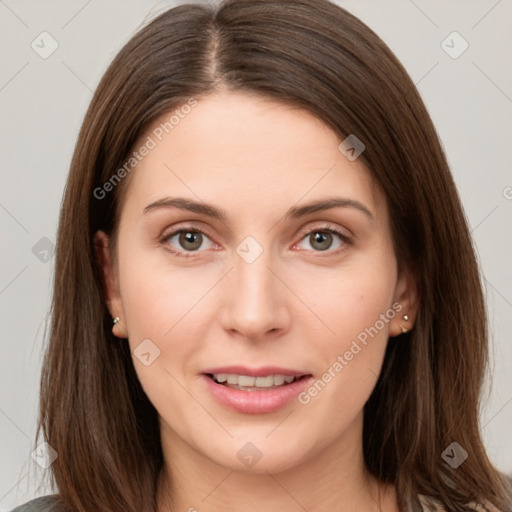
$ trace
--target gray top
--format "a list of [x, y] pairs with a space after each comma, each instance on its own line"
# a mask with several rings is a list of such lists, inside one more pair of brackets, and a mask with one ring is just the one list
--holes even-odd
[[59, 512], [60, 508], [59, 510], [57, 499], [57, 495], [51, 495], [47, 496], [36, 498], [24, 504], [19, 506], [10, 512]]
[[[12, 510], [11, 512], [60, 512], [61, 509], [58, 506], [57, 495], [51, 495], [47, 496], [36, 498]], [[445, 512], [444, 508], [437, 505], [429, 506], [428, 501], [425, 496], [419, 495], [420, 501], [423, 511]], [[485, 508], [479, 508], [482, 506], [476, 505], [469, 505], [477, 511], [485, 510], [489, 512], [499, 512], [495, 507]]]

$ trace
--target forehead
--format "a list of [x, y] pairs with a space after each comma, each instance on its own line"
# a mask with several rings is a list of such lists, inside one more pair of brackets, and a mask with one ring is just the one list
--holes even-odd
[[301, 201], [336, 193], [364, 200], [374, 211], [383, 208], [383, 200], [375, 186], [369, 172], [360, 161], [350, 161], [337, 149], [342, 139], [324, 123], [306, 110], [249, 93], [225, 92], [199, 98], [192, 108], [182, 109], [178, 106], [158, 117], [139, 138], [133, 149], [146, 144], [152, 147], [132, 171], [125, 201], [140, 208], [164, 195], [180, 195], [219, 204], [230, 204], [239, 211], [243, 208], [253, 215], [278, 209], [280, 204], [285, 208]]

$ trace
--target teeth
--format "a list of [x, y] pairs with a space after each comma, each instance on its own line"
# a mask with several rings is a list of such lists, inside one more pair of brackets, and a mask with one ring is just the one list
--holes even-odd
[[238, 377], [235, 375], [229, 375], [228, 374], [227, 379], [228, 384], [238, 384]]
[[256, 378], [255, 377], [247, 376], [239, 376], [237, 377], [235, 376], [231, 378], [238, 381], [236, 382], [230, 382], [230, 380], [228, 377], [228, 383], [232, 383], [240, 385], [238, 386], [250, 387], [254, 386]]
[[[254, 379], [256, 388], [257, 387], [270, 387], [274, 385], [274, 378], [272, 375], [265, 377], [257, 377]], [[240, 385], [244, 385], [242, 382], [242, 378], [239, 379]]]
[[284, 384], [285, 380], [285, 377], [281, 375], [275, 375], [274, 377], [273, 375], [274, 385], [280, 385]]
[[282, 385], [286, 382], [288, 384], [293, 382], [297, 378], [293, 376], [273, 375], [262, 377], [258, 377], [230, 374], [214, 374], [213, 379], [219, 383], [225, 383], [245, 387], [254, 387], [265, 388]]

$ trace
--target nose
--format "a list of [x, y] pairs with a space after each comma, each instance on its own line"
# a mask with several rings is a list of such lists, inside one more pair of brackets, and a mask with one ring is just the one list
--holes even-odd
[[263, 339], [272, 333], [274, 335], [287, 331], [290, 327], [291, 318], [289, 304], [292, 295], [283, 282], [286, 282], [285, 276], [281, 276], [277, 265], [272, 265], [270, 256], [264, 251], [255, 261], [249, 263], [235, 253], [234, 258], [234, 267], [226, 277], [224, 285], [224, 299], [220, 319], [223, 328], [232, 333], [237, 333], [241, 337], [255, 341]]

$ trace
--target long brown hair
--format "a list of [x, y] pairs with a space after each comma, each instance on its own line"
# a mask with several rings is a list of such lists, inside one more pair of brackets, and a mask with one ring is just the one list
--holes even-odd
[[[84, 120], [74, 152], [61, 211], [57, 243], [50, 335], [42, 373], [39, 430], [60, 456], [50, 467], [52, 482], [57, 485], [62, 505], [77, 511], [113, 511], [135, 512], [156, 510], [156, 482], [163, 460], [156, 412], [138, 382], [128, 345], [114, 337], [92, 239], [100, 228], [115, 237], [122, 191], [129, 182], [129, 175], [103, 197], [98, 192], [127, 161], [137, 139], [157, 116], [222, 88], [230, 90], [250, 91], [310, 111], [343, 138], [353, 133], [367, 146], [361, 158], [386, 196], [399, 268], [410, 267], [417, 279], [420, 307], [414, 329], [388, 345], [381, 375], [364, 411], [363, 453], [370, 473], [396, 486], [401, 510], [418, 507], [417, 494], [433, 497], [451, 511], [461, 511], [469, 501], [488, 502], [505, 511], [511, 505], [505, 478], [493, 467], [484, 450], [478, 423], [481, 388], [488, 361], [487, 320], [479, 270], [463, 209], [434, 126], [415, 87], [402, 65], [378, 36], [354, 16], [327, 0], [227, 0], [215, 7], [202, 4], [181, 5], [164, 12], [136, 34], [116, 56], [98, 86]], [[470, 454], [468, 460], [454, 470], [440, 456], [454, 440]]]

